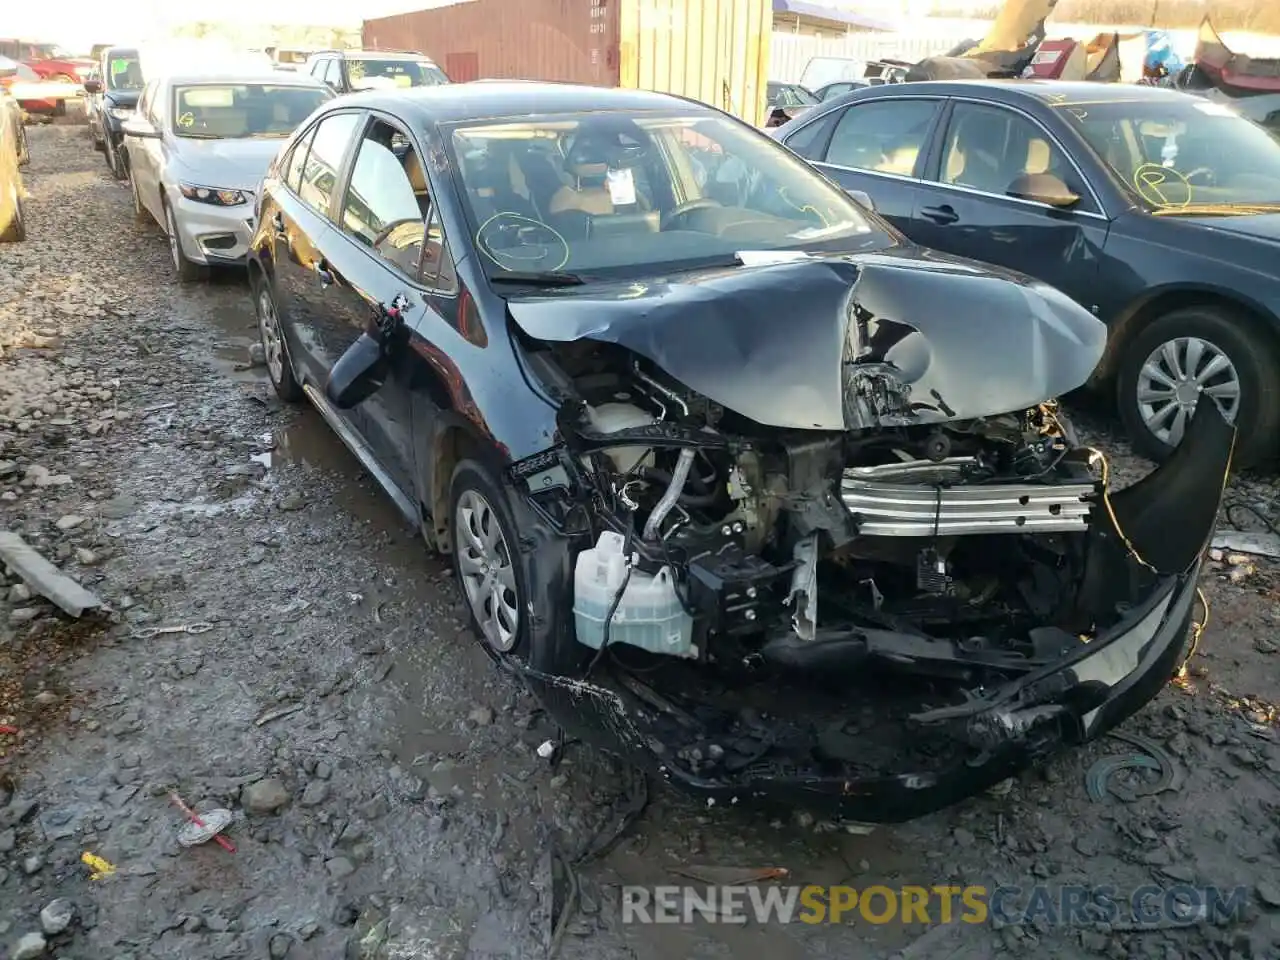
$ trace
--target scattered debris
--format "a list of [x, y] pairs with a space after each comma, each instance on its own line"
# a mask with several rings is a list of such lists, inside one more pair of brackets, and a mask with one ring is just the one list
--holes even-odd
[[116, 873], [116, 867], [106, 860], [89, 852], [84, 852], [81, 857], [81, 861], [92, 869], [91, 880], [101, 880]]
[[[1126, 803], [1132, 802], [1141, 797], [1180, 789], [1183, 777], [1182, 769], [1168, 752], [1147, 737], [1118, 730], [1110, 733], [1110, 737], [1127, 742], [1146, 752], [1127, 756], [1103, 758], [1092, 765], [1086, 773], [1086, 788], [1090, 799], [1096, 802], [1103, 802], [1108, 793]], [[1116, 782], [1114, 775], [1123, 769], [1148, 769], [1161, 772], [1159, 778], [1154, 784], [1133, 786]]]
[[99, 598], [56, 568], [17, 534], [9, 531], [0, 531], [0, 557], [10, 570], [16, 572], [32, 590], [46, 597], [71, 617], [79, 618], [88, 610], [101, 608], [103, 604]]
[[199, 815], [189, 808], [175, 792], [170, 792], [169, 797], [172, 803], [180, 809], [190, 822], [183, 827], [178, 836], [178, 842], [185, 847], [192, 847], [213, 840], [229, 853], [236, 853], [236, 848], [222, 833], [232, 822], [234, 818], [230, 811], [222, 808], [217, 808]]
[[713, 886], [737, 886], [760, 882], [785, 879], [791, 875], [789, 869], [782, 867], [747, 868], [712, 866], [691, 866], [671, 869], [675, 874]]
[[299, 703], [287, 706], [273, 709], [266, 712], [255, 720], [255, 725], [260, 727], [279, 719], [292, 715], [304, 709], [305, 704]]
[[205, 622], [195, 623], [175, 626], [159, 627], [135, 628], [130, 635], [136, 639], [151, 639], [157, 636], [175, 634], [185, 634], [196, 635], [206, 633], [216, 629], [216, 624]]

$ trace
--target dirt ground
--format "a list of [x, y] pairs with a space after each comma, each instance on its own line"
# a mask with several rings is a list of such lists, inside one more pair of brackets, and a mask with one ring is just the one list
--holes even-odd
[[[1280, 957], [1280, 649], [1275, 564], [1228, 556], [1204, 577], [1212, 614], [1186, 689], [1173, 685], [1124, 728], [1164, 745], [1183, 776], [1171, 790], [1130, 801], [1091, 801], [1084, 776], [1099, 757], [1132, 755], [1135, 747], [1111, 738], [940, 816], [867, 833], [817, 821], [807, 813], [708, 808], [572, 743], [551, 763], [536, 748], [557, 735], [529, 697], [491, 664], [467, 633], [447, 567], [429, 554], [312, 410], [280, 406], [255, 362], [256, 332], [242, 275], [184, 288], [174, 283], [158, 227], [134, 222], [128, 187], [112, 181], [80, 125], [33, 128], [26, 243], [0, 247], [0, 507], [1, 522], [110, 603], [115, 615], [100, 624], [68, 621], [9, 574], [0, 587], [0, 722], [19, 731], [0, 735], [0, 956], [82, 958], [532, 958], [544, 956], [619, 958], [826, 957], [1044, 955], [1255, 960]], [[756, 924], [623, 925], [620, 885], [681, 883], [677, 869], [785, 867], [796, 884], [1068, 884], [1244, 887], [1250, 904], [1232, 919], [1136, 933], [1115, 922], [962, 925], [930, 932], [920, 923]], [[231, 809], [234, 850], [177, 844], [183, 820], [168, 791], [200, 810]], [[1268, 516], [1280, 514], [1272, 481], [1234, 481], [1228, 496]], [[1095, 427], [1124, 480], [1149, 469]], [[558, 869], [620, 830], [606, 854]], [[111, 865], [96, 880], [86, 852]]]

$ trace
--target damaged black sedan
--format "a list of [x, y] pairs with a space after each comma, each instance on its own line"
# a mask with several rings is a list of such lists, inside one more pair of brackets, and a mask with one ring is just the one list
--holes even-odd
[[341, 97], [301, 126], [270, 171], [259, 200], [250, 272], [269, 373], [285, 399], [308, 398], [438, 551], [451, 554], [478, 635], [493, 658], [524, 678], [563, 727], [720, 803], [778, 800], [865, 821], [910, 819], [983, 789], [1058, 749], [1098, 736], [1150, 700], [1182, 662], [1195, 619], [1196, 579], [1228, 470], [1235, 432], [1210, 403], [1201, 405], [1183, 442], [1160, 469], [1126, 491], [1110, 492], [1105, 456], [1079, 444], [1054, 399], [1084, 383], [1104, 351], [1105, 327], [1061, 293], [1026, 277], [919, 249], [809, 166], [747, 125], [701, 104], [656, 94], [555, 85], [484, 83]]

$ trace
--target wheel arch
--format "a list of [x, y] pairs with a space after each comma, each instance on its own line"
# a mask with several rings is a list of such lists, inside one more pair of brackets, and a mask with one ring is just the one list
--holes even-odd
[[1252, 298], [1238, 291], [1199, 285], [1176, 285], [1150, 290], [1126, 308], [1110, 326], [1107, 346], [1102, 359], [1092, 374], [1088, 386], [1095, 388], [1106, 386], [1114, 381], [1123, 351], [1136, 335], [1148, 324], [1173, 310], [1194, 307], [1216, 307], [1229, 309], [1245, 320], [1252, 329], [1268, 341], [1274, 350], [1280, 353], [1280, 317]]
[[[422, 478], [419, 496], [423, 513], [423, 528], [435, 549], [444, 555], [453, 552], [452, 519], [450, 508], [451, 483], [455, 467], [464, 460], [471, 459], [481, 461], [499, 477], [506, 464], [492, 441], [484, 438], [473, 423], [451, 408], [437, 407], [436, 426], [432, 433], [426, 476]], [[442, 393], [445, 385], [436, 383]]]

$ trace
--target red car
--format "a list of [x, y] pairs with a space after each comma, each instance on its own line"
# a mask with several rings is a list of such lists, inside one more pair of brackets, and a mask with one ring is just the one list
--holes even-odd
[[0, 65], [13, 64], [14, 72], [10, 73], [6, 70], [0, 70], [0, 86], [17, 101], [22, 110], [31, 115], [56, 116], [65, 113], [66, 83], [42, 78], [28, 64], [16, 63], [0, 55]]
[[0, 39], [0, 54], [29, 66], [40, 78], [80, 84], [94, 64], [91, 59], [73, 57], [56, 44], [9, 39]]

